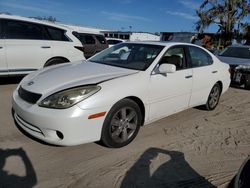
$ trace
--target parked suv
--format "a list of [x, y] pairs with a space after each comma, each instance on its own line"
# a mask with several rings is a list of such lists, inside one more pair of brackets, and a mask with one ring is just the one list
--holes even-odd
[[110, 48], [111, 47], [115, 45], [126, 41], [122, 39], [110, 38], [106, 38], [107, 42]]
[[108, 44], [104, 36], [105, 35], [100, 34], [86, 33], [74, 31], [73, 34], [75, 36], [82, 42], [84, 54], [85, 57], [88, 58], [101, 51], [107, 48], [108, 48]]
[[35, 19], [27, 18], [16, 16], [0, 15], [0, 76], [16, 75], [23, 74], [27, 74], [37, 69], [48, 66], [57, 64], [85, 59], [82, 49], [82, 45], [80, 41], [72, 34], [72, 30], [68, 28], [44, 21], [40, 21]]

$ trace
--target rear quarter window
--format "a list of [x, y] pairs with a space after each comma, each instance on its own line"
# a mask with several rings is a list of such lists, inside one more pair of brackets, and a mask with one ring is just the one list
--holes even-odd
[[73, 35], [78, 38], [81, 42], [83, 44], [95, 44], [95, 40], [93, 36], [91, 34], [87, 34], [83, 33], [73, 32]]
[[106, 40], [105, 40], [104, 36], [100, 35], [95, 35], [98, 41], [102, 44], [106, 44]]
[[47, 31], [50, 39], [52, 40], [59, 41], [70, 41], [68, 37], [67, 38], [65, 34], [66, 32], [66, 31], [62, 29], [57, 28], [48, 26], [46, 26]]

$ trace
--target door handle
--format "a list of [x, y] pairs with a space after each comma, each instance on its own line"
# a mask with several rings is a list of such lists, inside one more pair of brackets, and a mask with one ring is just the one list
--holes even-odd
[[0, 50], [1, 49], [4, 47], [0, 46]]
[[49, 46], [41, 46], [41, 48], [47, 49], [48, 48], [52, 48]]
[[217, 73], [219, 71], [212, 71], [212, 73]]
[[185, 76], [186, 79], [192, 78], [192, 75], [187, 75], [189, 76]]

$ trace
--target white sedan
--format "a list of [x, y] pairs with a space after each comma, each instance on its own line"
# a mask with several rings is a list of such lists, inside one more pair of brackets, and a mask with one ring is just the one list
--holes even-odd
[[[230, 82], [229, 66], [223, 63], [208, 51], [196, 45], [181, 43], [143, 42], [125, 42], [105, 50], [84, 62], [73, 64], [63, 64], [42, 69], [27, 76], [23, 79], [13, 94], [13, 115], [16, 122], [22, 129], [31, 135], [48, 143], [59, 145], [74, 145], [101, 140], [106, 145], [110, 147], [121, 147], [130, 143], [136, 136], [141, 126], [191, 107], [202, 105], [208, 110], [212, 110], [217, 106], [220, 96], [228, 89]], [[121, 49], [124, 53], [116, 53]]]

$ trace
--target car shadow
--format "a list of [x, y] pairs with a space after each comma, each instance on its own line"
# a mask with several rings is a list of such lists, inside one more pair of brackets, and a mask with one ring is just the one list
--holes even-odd
[[14, 77], [10, 76], [12, 77], [1, 77], [0, 80], [0, 85], [17, 84], [25, 77], [23, 76], [12, 76]]
[[[37, 183], [37, 177], [34, 169], [31, 162], [26, 153], [22, 148], [19, 148], [15, 149], [4, 149], [6, 150], [0, 149], [0, 187], [24, 187], [29, 188], [34, 187]], [[12, 156], [15, 156], [20, 157], [23, 163], [23, 165], [25, 168], [25, 176], [20, 176], [13, 174], [9, 174], [9, 172], [4, 170], [4, 167], [7, 159]]]
[[[215, 188], [215, 186], [213, 185], [195, 171], [188, 163], [185, 159], [183, 153], [178, 151], [170, 151], [157, 148], [150, 148], [144, 152], [140, 157], [138, 161], [128, 170], [121, 184], [121, 188], [134, 187], [141, 187], [145, 188], [156, 187], [169, 188], [167, 187], [176, 188], [198, 187], [203, 188]], [[159, 163], [159, 154], [164, 156], [170, 158], [170, 159], [162, 164], [150, 175], [150, 168], [154, 166], [154, 162]]]
[[247, 91], [247, 89], [241, 85], [231, 84], [230, 87], [233, 88]]

